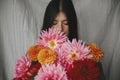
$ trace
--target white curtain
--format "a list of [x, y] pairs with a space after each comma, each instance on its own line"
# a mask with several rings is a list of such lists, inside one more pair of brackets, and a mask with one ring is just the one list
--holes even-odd
[[43, 0], [9, 0], [3, 0], [1, 1], [0, 2], [0, 40], [1, 44], [0, 47], [2, 51], [0, 54], [0, 60], [1, 58], [2, 62], [0, 62], [0, 67], [1, 65], [3, 69], [0, 68], [0, 71], [4, 71], [2, 72], [0, 72], [0, 80], [11, 80], [13, 77], [14, 76], [13, 73], [15, 67], [16, 59], [24, 55], [29, 47], [35, 44], [36, 39], [37, 39], [41, 28], [43, 17], [44, 12], [47, 5], [49, 1]]
[[[10, 80], [14, 77], [13, 73], [15, 66], [16, 61], [18, 57], [20, 57], [25, 54], [27, 50], [30, 46], [35, 44], [36, 38], [37, 40], [42, 25], [44, 12], [46, 7], [50, 0], [1, 0], [0, 3], [0, 52], [1, 50], [0, 57], [0, 62], [1, 60], [0, 67], [1, 65], [0, 72], [0, 80]], [[103, 50], [105, 55], [102, 61], [102, 65], [105, 73], [106, 80], [120, 80], [120, 68], [119, 70], [120, 64], [119, 62], [120, 58], [120, 9], [120, 1], [118, 0], [73, 0], [74, 5], [76, 10], [78, 20], [79, 32], [79, 38], [87, 42], [88, 43], [94, 42], [98, 44]]]

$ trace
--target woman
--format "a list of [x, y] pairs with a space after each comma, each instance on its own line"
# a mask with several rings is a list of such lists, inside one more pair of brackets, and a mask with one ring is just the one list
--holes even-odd
[[[77, 23], [77, 19], [75, 11], [73, 4], [71, 0], [52, 0], [48, 5], [45, 12], [43, 24], [42, 30], [44, 30], [50, 28], [56, 28], [61, 30], [66, 34], [67, 34], [69, 39], [72, 40], [74, 38], [78, 39]], [[104, 77], [104, 75], [101, 63], [97, 63], [100, 68], [100, 75], [101, 73], [100, 78], [100, 80], [105, 80]]]
[[[77, 24], [77, 19], [74, 7], [73, 8], [73, 4], [71, 0], [52, 0], [48, 5], [46, 9], [45, 16], [44, 14], [43, 28], [42, 28], [43, 30], [47, 29], [51, 27], [57, 28], [59, 27], [55, 27], [59, 25], [57, 24], [60, 24], [63, 31], [66, 32], [67, 29], [69, 32], [68, 36], [71, 41], [73, 38], [77, 38], [78, 39]], [[63, 18], [63, 20], [62, 18], [59, 22], [57, 18], [60, 16], [64, 17]]]

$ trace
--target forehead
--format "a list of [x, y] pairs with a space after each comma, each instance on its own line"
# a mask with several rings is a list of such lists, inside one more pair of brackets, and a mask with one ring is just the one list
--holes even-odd
[[63, 12], [59, 12], [55, 19], [60, 20], [58, 19], [62, 19], [66, 20], [67, 18], [65, 13]]

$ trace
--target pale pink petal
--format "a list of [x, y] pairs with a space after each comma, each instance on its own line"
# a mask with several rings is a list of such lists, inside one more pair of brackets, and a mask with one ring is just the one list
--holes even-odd
[[78, 41], [75, 39], [73, 39], [71, 43], [69, 40], [63, 44], [63, 45], [60, 50], [60, 57], [59, 61], [62, 63], [63, 63], [64, 66], [68, 66], [68, 64], [72, 64], [74, 60], [83, 60], [87, 58], [91, 58], [90, 53], [89, 55], [90, 50], [89, 49], [86, 45], [86, 44], [81, 41], [83, 40], [78, 40]]
[[24, 75], [25, 73], [29, 68], [31, 64], [31, 60], [26, 56], [22, 56], [22, 57], [18, 59], [15, 67], [15, 72], [14, 70], [15, 74], [16, 77], [20, 77]]
[[65, 69], [59, 64], [56, 65], [54, 64], [50, 65], [43, 65], [40, 69], [37, 76], [35, 76], [35, 80], [51, 80], [49, 79], [53, 80], [51, 79], [56, 80], [68, 80], [67, 77]]
[[[68, 38], [64, 33], [57, 29], [50, 28], [47, 30], [43, 30], [40, 35], [40, 37], [37, 41], [38, 46], [39, 45], [43, 45], [42, 46], [50, 48], [56, 51], [57, 51]], [[50, 42], [53, 42], [54, 44], [54, 46], [49, 45]]]

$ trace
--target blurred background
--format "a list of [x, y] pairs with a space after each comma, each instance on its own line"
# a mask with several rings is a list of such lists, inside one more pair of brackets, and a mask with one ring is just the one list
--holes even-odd
[[[0, 80], [11, 80], [14, 76], [14, 70], [16, 62], [17, 59], [26, 53], [27, 49], [31, 46], [34, 45], [39, 34], [42, 26], [43, 18], [46, 7], [50, 0], [0, 0], [0, 62]], [[103, 49], [104, 53], [104, 57], [102, 61], [101, 60], [106, 80], [120, 80], [120, 53], [120, 0], [73, 0], [74, 6], [76, 10], [78, 21], [79, 40], [80, 39], [81, 39], [88, 43], [92, 42], [96, 43]]]

